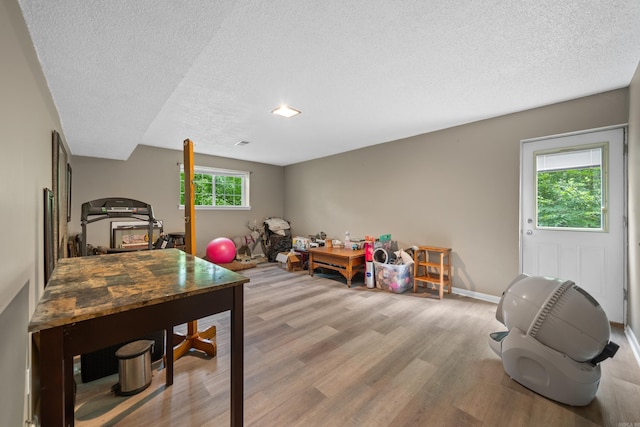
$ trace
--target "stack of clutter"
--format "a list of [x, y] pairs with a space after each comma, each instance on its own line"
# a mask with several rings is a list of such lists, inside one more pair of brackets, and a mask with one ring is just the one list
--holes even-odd
[[405, 251], [403, 250], [393, 251], [384, 247], [377, 247], [373, 253], [373, 262], [375, 269], [375, 283], [378, 288], [396, 293], [402, 293], [413, 287], [413, 277], [414, 261], [411, 253], [412, 249]]

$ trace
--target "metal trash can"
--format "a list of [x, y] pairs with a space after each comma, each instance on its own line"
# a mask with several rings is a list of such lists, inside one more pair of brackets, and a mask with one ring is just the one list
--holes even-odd
[[154, 344], [154, 340], [138, 340], [125, 345], [118, 349], [115, 354], [118, 359], [119, 371], [119, 385], [117, 393], [121, 395], [132, 395], [141, 392], [150, 385], [152, 376], [151, 369], [151, 356], [152, 348]]

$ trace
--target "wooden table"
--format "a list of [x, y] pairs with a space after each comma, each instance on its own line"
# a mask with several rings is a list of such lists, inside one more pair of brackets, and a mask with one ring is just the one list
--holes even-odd
[[173, 384], [173, 327], [209, 315], [229, 310], [231, 325], [231, 426], [243, 425], [243, 333], [244, 329], [243, 306], [243, 285], [250, 279], [176, 249], [167, 249], [62, 259], [55, 269], [29, 324], [29, 331], [36, 333], [35, 341], [39, 343], [41, 414], [42, 426], [70, 426], [74, 425], [73, 359], [75, 355], [90, 352], [159, 330], [166, 329], [166, 386]]
[[365, 267], [365, 249], [354, 250], [342, 248], [333, 248], [321, 247], [319, 248], [313, 248], [309, 249], [309, 274], [313, 276], [315, 268], [321, 268], [330, 269], [338, 272], [344, 276], [347, 280], [347, 286], [351, 287], [351, 278], [359, 271], [364, 271]]

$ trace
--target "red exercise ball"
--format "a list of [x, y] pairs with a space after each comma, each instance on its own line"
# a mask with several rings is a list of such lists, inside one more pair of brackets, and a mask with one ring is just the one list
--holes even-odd
[[214, 263], [230, 263], [235, 259], [236, 255], [236, 249], [235, 245], [231, 239], [223, 237], [219, 237], [211, 241], [207, 246], [206, 251], [207, 259]]

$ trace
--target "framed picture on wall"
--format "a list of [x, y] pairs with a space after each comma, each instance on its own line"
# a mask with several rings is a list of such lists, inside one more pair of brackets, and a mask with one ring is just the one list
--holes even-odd
[[55, 266], [54, 250], [55, 246], [54, 241], [54, 211], [55, 199], [54, 194], [50, 189], [46, 188], [44, 190], [44, 248], [44, 282], [46, 286]]
[[54, 251], [54, 260], [65, 257], [65, 253], [67, 233], [67, 154], [63, 143], [59, 133], [54, 130], [52, 134], [52, 190], [55, 199], [54, 204], [54, 240], [55, 244]]
[[66, 221], [69, 222], [71, 221], [71, 206], [72, 174], [72, 170], [71, 166], [67, 162], [66, 169], [66, 202], [67, 208], [66, 217]]

